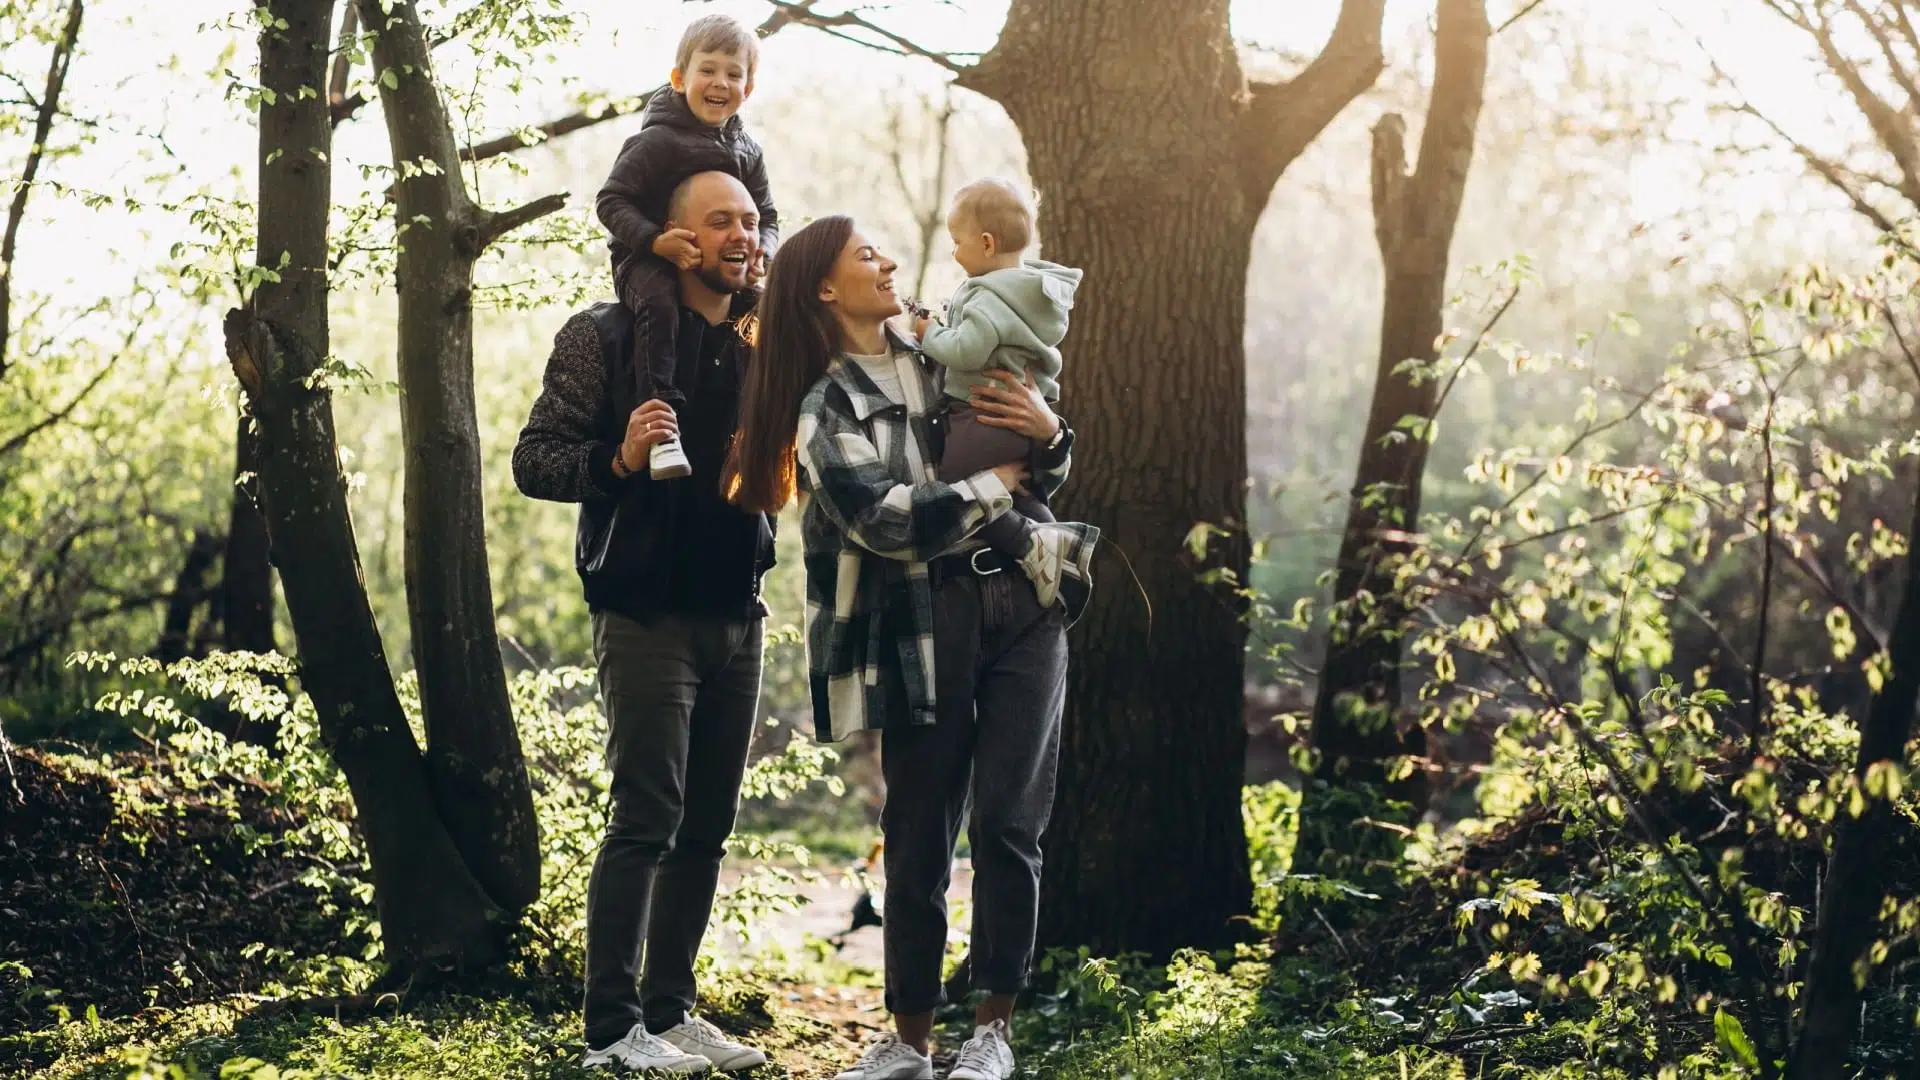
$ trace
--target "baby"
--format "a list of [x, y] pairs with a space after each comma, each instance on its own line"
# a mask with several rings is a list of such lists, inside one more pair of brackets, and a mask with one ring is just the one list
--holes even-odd
[[[640, 132], [626, 140], [596, 203], [596, 213], [609, 232], [617, 295], [635, 315], [635, 370], [641, 401], [659, 399], [678, 409], [687, 399], [676, 383], [679, 304], [676, 269], [696, 266], [701, 258], [693, 232], [666, 220], [671, 194], [682, 181], [703, 171], [724, 171], [743, 181], [760, 214], [760, 257], [748, 275], [750, 284], [759, 280], [778, 240], [778, 216], [770, 195], [761, 147], [747, 132], [737, 114], [754, 89], [759, 43], [753, 29], [726, 15], [708, 15], [694, 20], [684, 32], [670, 76], [671, 92], [657, 93], [645, 108]], [[655, 444], [650, 455], [650, 471], [655, 480], [688, 476], [692, 469], [677, 439]]]
[[[1032, 440], [1011, 430], [985, 423], [969, 402], [974, 388], [997, 383], [985, 372], [1001, 368], [1029, 380], [1050, 403], [1058, 400], [1062, 360], [1060, 349], [1082, 270], [1022, 257], [1033, 241], [1035, 213], [1031, 196], [1019, 186], [997, 177], [965, 184], [955, 195], [948, 222], [957, 261], [970, 276], [953, 295], [943, 325], [923, 317], [914, 324], [924, 352], [946, 368], [945, 393], [950, 400], [948, 435], [938, 470], [941, 481], [952, 483], [999, 465], [1027, 461], [1035, 449]], [[1014, 509], [989, 522], [977, 535], [992, 549], [1017, 561], [1034, 584], [1042, 605], [1050, 608], [1058, 597], [1062, 573], [1079, 574], [1046, 525], [1056, 521], [1044, 502], [1031, 495], [1016, 493]]]

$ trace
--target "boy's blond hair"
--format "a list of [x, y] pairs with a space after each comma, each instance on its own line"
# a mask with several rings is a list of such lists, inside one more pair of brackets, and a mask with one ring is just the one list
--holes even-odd
[[675, 68], [684, 73], [691, 63], [694, 53], [704, 51], [721, 53], [740, 57], [745, 63], [750, 77], [756, 72], [759, 53], [757, 36], [753, 30], [734, 17], [722, 14], [709, 14], [693, 20], [686, 29], [676, 52]]
[[968, 183], [956, 191], [953, 202], [954, 215], [972, 223], [981, 231], [993, 235], [1002, 251], [1021, 252], [1031, 246], [1035, 230], [1036, 200], [1030, 191], [1003, 177], [987, 177]]

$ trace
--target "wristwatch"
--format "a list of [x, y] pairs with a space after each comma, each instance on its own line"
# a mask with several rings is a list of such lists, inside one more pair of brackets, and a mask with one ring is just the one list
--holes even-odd
[[1048, 451], [1056, 450], [1065, 437], [1068, 428], [1064, 418], [1056, 415], [1057, 425], [1056, 431], [1050, 440], [1045, 444], [1044, 449]]
[[623, 448], [616, 446], [611, 468], [613, 474], [616, 478], [624, 480], [633, 475], [633, 471], [625, 466]]

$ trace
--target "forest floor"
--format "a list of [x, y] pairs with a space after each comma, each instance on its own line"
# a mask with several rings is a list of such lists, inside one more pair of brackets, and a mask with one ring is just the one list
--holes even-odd
[[[211, 1076], [282, 1080], [325, 1077], [582, 1078], [577, 975], [568, 964], [530, 958], [490, 981], [384, 999], [314, 997], [316, 989], [364, 986], [374, 967], [340, 953], [364, 947], [365, 902], [347, 890], [316, 887], [314, 856], [279, 841], [296, 822], [253, 782], [221, 774], [201, 779], [150, 755], [89, 756], [17, 749], [0, 775], [0, 1077], [172, 1080]], [[1471, 843], [1451, 860], [1379, 895], [1339, 882], [1300, 876], [1279, 932], [1222, 954], [1183, 954], [1164, 966], [1052, 954], [1040, 963], [1042, 985], [1023, 1002], [1015, 1042], [1027, 1080], [1400, 1080], [1478, 1077], [1628, 1078], [1661, 1074], [1717, 1080], [1749, 1075], [1715, 1048], [1726, 1019], [1681, 1001], [1666, 1009], [1542, 995], [1536, 982], [1509, 978], [1500, 957], [1535, 956], [1548, 972], [1577, 973], [1608, 944], [1555, 921], [1561, 891], [1616, 857], [1537, 808]], [[702, 1009], [724, 1029], [767, 1050], [773, 1060], [749, 1080], [820, 1080], [845, 1067], [886, 1024], [879, 986], [879, 929], [869, 926], [845, 935], [859, 889], [830, 871], [802, 886], [808, 904], [760, 925], [754, 950], [721, 939]], [[1920, 1077], [1912, 1020], [1917, 987], [1909, 980], [1875, 996], [1860, 1076]], [[970, 1032], [970, 1011], [952, 1006], [939, 1015], [941, 1045], [954, 1048]], [[953, 883], [956, 901], [968, 888], [964, 864]], [[1688, 1067], [1668, 1074], [1654, 1067], [1675, 1060]]]
[[[100, 759], [16, 749], [0, 778], [0, 1012], [0, 1076], [120, 1078], [141, 1072], [143, 1060], [191, 1061], [210, 1073], [234, 1055], [268, 1058], [325, 1075], [420, 1075], [565, 1076], [579, 1071], [577, 987], [565, 980], [502, 981], [471, 994], [428, 994], [402, 1012], [354, 1007], [288, 1007], [282, 984], [302, 959], [318, 962], [340, 948], [351, 907], [301, 885], [310, 861], [271, 844], [249, 850], [248, 837], [273, 837], [293, 824], [255, 789], [223, 779], [194, 787], [135, 753]], [[844, 876], [828, 874], [800, 886], [804, 904], [759, 926], [758, 952], [816, 960], [771, 971], [751, 963], [736, 940], [719, 943], [725, 962], [715, 1017], [724, 1027], [768, 1050], [775, 1062], [755, 1075], [811, 1080], [844, 1069], [886, 1022], [879, 989], [880, 929], [870, 925], [845, 934], [861, 889]], [[955, 874], [954, 898], [964, 897], [969, 877], [964, 861]]]

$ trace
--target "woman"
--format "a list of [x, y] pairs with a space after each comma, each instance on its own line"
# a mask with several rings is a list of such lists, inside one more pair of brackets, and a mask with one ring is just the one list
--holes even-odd
[[[785, 242], [761, 302], [756, 354], [743, 396], [739, 433], [722, 483], [743, 508], [775, 512], [804, 490], [803, 541], [808, 582], [808, 656], [816, 730], [829, 741], [861, 729], [880, 729], [884, 781], [886, 1002], [898, 1032], [877, 1042], [839, 1080], [931, 1080], [932, 1013], [943, 1000], [940, 971], [947, 931], [945, 898], [953, 852], [971, 793], [974, 867], [973, 981], [989, 995], [976, 1009], [976, 1031], [960, 1053], [951, 1080], [1000, 1080], [1014, 1073], [1008, 1030], [1015, 995], [1025, 985], [1034, 947], [1043, 835], [1054, 791], [1066, 667], [1065, 612], [1041, 607], [1031, 585], [1009, 560], [971, 538], [1029, 482], [1050, 495], [1066, 477], [1073, 434], [1034, 388], [1006, 374], [974, 400], [985, 421], [1028, 436], [1036, 446], [1031, 466], [1007, 464], [949, 485], [936, 480], [939, 369], [886, 324], [903, 310], [892, 279], [896, 267], [843, 216], [815, 221]], [[1046, 524], [1036, 542], [1058, 545], [1077, 602], [1084, 602], [1088, 563], [1099, 531], [1082, 524]]]

